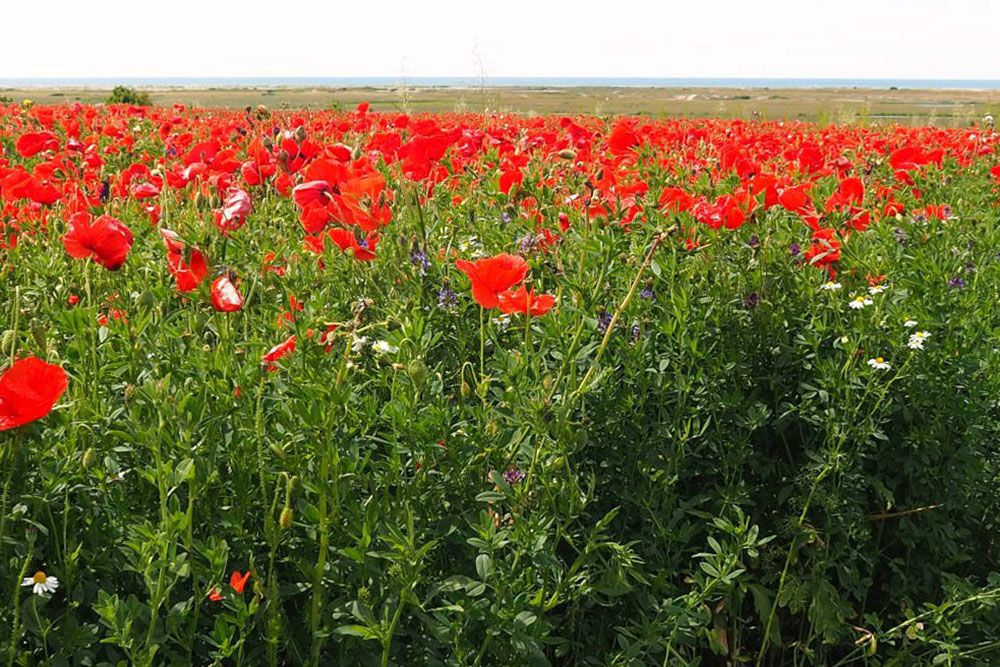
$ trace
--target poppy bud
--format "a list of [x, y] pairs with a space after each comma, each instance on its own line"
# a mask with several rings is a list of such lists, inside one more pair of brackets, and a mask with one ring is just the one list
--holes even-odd
[[570, 149], [562, 149], [558, 154], [560, 158], [568, 160], [572, 160], [576, 158], [577, 153]]
[[273, 143], [270, 137], [266, 136], [261, 141], [262, 146], [268, 151], [273, 151]]
[[83, 454], [81, 464], [84, 469], [90, 468], [93, 464], [96, 457], [95, 452], [93, 448], [88, 448]]
[[31, 331], [32, 335], [37, 346], [43, 353], [47, 351], [47, 328], [40, 322], [37, 321], [32, 324]]
[[294, 512], [289, 506], [285, 506], [280, 514], [279, 523], [280, 527], [284, 530], [287, 530], [292, 525], [294, 518]]
[[414, 359], [408, 364], [407, 371], [411, 380], [418, 389], [423, 387], [426, 382], [428, 374], [428, 370], [426, 365], [422, 359]]
[[135, 386], [131, 384], [126, 384], [124, 391], [124, 398], [126, 402], [131, 401], [135, 396], [137, 390]]
[[546, 393], [551, 391], [554, 381], [551, 375], [547, 375], [543, 378], [542, 385]]
[[285, 459], [286, 454], [283, 448], [279, 445], [275, 443], [270, 443], [269, 447], [274, 454], [280, 459]]
[[471, 388], [469, 384], [463, 378], [460, 388], [460, 393], [463, 398], [467, 399], [471, 394]]
[[7, 350], [11, 348], [13, 344], [15, 333], [12, 329], [8, 329], [3, 332], [2, 337], [0, 337], [0, 351]]
[[296, 141], [300, 144], [306, 140], [307, 136], [306, 130], [301, 125], [296, 128], [294, 135]]

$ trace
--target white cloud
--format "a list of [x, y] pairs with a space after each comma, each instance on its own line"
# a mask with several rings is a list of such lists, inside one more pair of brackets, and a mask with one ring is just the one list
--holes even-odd
[[107, 0], [12, 2], [2, 10], [4, 40], [0, 47], [0, 78], [72, 77], [457, 76], [804, 77], [873, 78], [997, 78], [1000, 74], [996, 67], [996, 26], [1000, 25], [1000, 2], [989, 0], [783, 0], [779, 1], [703, 0], [681, 2], [633, 0], [355, 0], [351, 2], [310, 0]]

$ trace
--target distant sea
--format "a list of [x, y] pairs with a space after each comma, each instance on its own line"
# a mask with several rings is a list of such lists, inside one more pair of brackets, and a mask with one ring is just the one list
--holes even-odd
[[100, 78], [0, 78], [0, 87], [16, 88], [39, 87], [108, 87], [120, 84], [141, 87], [393, 87], [403, 86], [426, 87], [572, 87], [683, 88], [697, 87], [712, 88], [850, 88], [883, 89], [895, 87], [902, 89], [979, 89], [1000, 90], [1000, 79], [883, 79], [821, 78], [641, 78], [619, 77], [322, 77], [123, 77], [104, 77]]

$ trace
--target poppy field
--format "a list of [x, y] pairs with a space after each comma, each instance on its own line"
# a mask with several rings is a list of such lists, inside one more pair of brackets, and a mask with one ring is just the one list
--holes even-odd
[[698, 120], [371, 112], [364, 103], [350, 112], [24, 104], [0, 106], [0, 652], [5, 665], [983, 665], [1000, 663], [1000, 350], [1000, 136], [988, 125], [948, 128]]

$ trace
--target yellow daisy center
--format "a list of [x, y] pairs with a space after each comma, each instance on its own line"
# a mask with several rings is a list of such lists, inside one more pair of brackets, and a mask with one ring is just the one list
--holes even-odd
[[876, 359], [876, 363], [880, 364], [884, 363], [884, 359], [880, 357], [879, 357], [877, 358]]
[[47, 580], [47, 574], [43, 571], [37, 571], [33, 577], [33, 581], [37, 584], [44, 584]]

